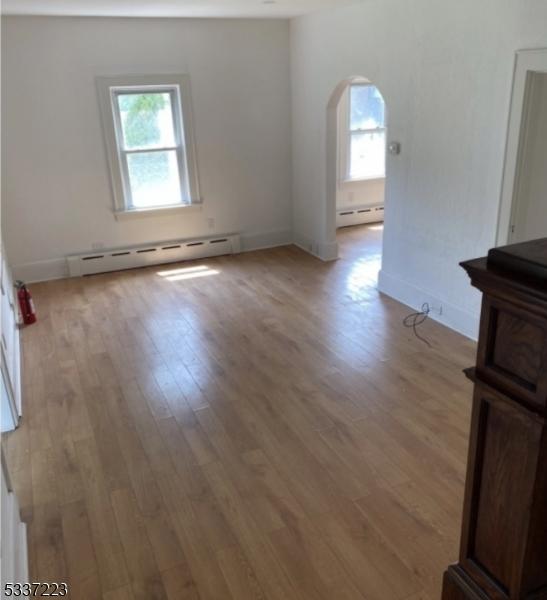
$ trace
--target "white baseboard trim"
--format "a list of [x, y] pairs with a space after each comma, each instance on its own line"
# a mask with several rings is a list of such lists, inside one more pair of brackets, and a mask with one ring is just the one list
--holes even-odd
[[338, 243], [334, 242], [328, 243], [315, 241], [296, 233], [293, 236], [293, 244], [295, 245], [307, 253], [325, 262], [333, 261], [338, 259]]
[[463, 310], [452, 304], [436, 297], [430, 293], [400, 279], [388, 274], [382, 269], [379, 274], [378, 285], [378, 290], [415, 310], [419, 310], [425, 301], [433, 306], [442, 306], [442, 315], [430, 311], [429, 317], [473, 340], [478, 340], [479, 320], [479, 314], [473, 314]]
[[292, 244], [292, 234], [291, 230], [278, 230], [274, 231], [253, 233], [243, 233], [240, 235], [241, 241], [241, 251], [244, 252], [271, 248], [288, 245]]
[[338, 242], [333, 242], [327, 243], [320, 242], [318, 245], [318, 254], [320, 259], [326, 262], [337, 260], [339, 256], [338, 251]]
[[12, 268], [14, 279], [21, 280], [27, 283], [34, 283], [65, 278], [69, 277], [68, 272], [67, 262], [65, 258], [59, 258], [15, 265]]
[[317, 258], [319, 258], [318, 254], [314, 250], [316, 246], [312, 240], [302, 235], [297, 233], [293, 233], [293, 244], [305, 252]]

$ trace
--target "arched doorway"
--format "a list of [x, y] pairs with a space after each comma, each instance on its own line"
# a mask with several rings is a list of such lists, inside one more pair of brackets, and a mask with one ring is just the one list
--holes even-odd
[[[368, 79], [362, 76], [353, 76], [345, 79], [338, 84], [331, 95], [327, 106], [326, 181], [327, 200], [326, 205], [326, 238], [339, 254], [339, 244], [345, 245], [350, 238], [366, 245], [363, 250], [370, 254], [370, 266], [376, 284], [377, 272], [380, 267], [384, 213], [387, 130], [385, 101], [379, 89]], [[368, 239], [361, 238], [360, 233]], [[342, 231], [343, 235], [336, 235]]]

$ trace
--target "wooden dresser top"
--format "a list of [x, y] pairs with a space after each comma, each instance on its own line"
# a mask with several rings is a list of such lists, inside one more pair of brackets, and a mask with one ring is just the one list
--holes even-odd
[[487, 265], [503, 269], [509, 271], [517, 272], [522, 275], [527, 275], [538, 280], [547, 282], [547, 238], [543, 238], [537, 240], [491, 249], [488, 254]]
[[543, 305], [543, 310], [547, 310], [547, 237], [537, 240], [491, 249], [487, 257], [466, 261], [461, 264], [471, 278], [473, 285], [483, 291], [490, 291], [494, 288], [507, 290], [511, 289], [518, 293], [527, 295]]

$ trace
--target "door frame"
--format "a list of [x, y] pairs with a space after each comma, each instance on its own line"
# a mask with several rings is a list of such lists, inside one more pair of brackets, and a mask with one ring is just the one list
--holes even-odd
[[[337, 207], [337, 192], [341, 176], [340, 163], [340, 140], [339, 105], [344, 94], [352, 84], [373, 85], [379, 90], [385, 105], [386, 156], [386, 166], [385, 181], [387, 181], [387, 152], [389, 125], [389, 108], [384, 91], [374, 82], [368, 78], [360, 75], [353, 75], [345, 78], [338, 83], [331, 94], [327, 105], [326, 134], [326, 200], [325, 237], [330, 251], [327, 257], [321, 256], [322, 260], [333, 260], [338, 258], [337, 227], [336, 223]], [[386, 193], [384, 189], [384, 206]], [[385, 211], [383, 217], [385, 225]]]
[[534, 73], [547, 73], [547, 48], [517, 50], [515, 61], [512, 92], [503, 172], [502, 187], [498, 220], [496, 242], [498, 246], [511, 243], [517, 211], [518, 193], [520, 189], [520, 178], [522, 169], [521, 160], [523, 151], [527, 137], [527, 130], [530, 100], [531, 96], [530, 91], [533, 79], [530, 75]]

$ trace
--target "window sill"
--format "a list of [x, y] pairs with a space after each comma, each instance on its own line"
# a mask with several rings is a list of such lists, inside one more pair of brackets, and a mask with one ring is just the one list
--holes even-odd
[[383, 176], [375, 176], [359, 178], [355, 178], [349, 179], [351, 178], [342, 179], [340, 183], [344, 184], [351, 183], [358, 183], [368, 181], [383, 181], [386, 179], [385, 175]]
[[202, 204], [193, 203], [195, 204], [189, 204], [177, 206], [171, 206], [148, 208], [144, 208], [114, 211], [115, 220], [122, 220], [147, 217], [160, 217], [178, 213], [200, 212], [202, 209]]

